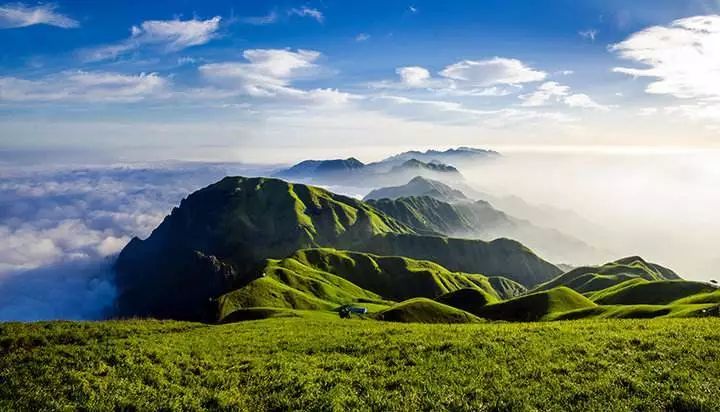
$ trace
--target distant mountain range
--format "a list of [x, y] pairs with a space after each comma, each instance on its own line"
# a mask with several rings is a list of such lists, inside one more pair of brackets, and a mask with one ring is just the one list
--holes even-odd
[[463, 178], [460, 172], [453, 164], [461, 164], [471, 161], [485, 161], [500, 155], [495, 152], [480, 149], [466, 148], [459, 148], [445, 151], [405, 152], [374, 163], [365, 164], [355, 158], [323, 160], [306, 160], [288, 168], [276, 172], [273, 177], [314, 184], [325, 185], [342, 185], [371, 188], [379, 186], [403, 183], [416, 176], [422, 176], [439, 180], [445, 182], [461, 182]]
[[547, 258], [557, 262], [590, 262], [606, 258], [603, 253], [580, 240], [554, 229], [537, 226], [529, 221], [513, 217], [497, 209], [490, 203], [480, 200], [472, 200], [462, 192], [443, 183], [420, 177], [416, 177], [405, 185], [378, 189], [371, 192], [364, 199], [378, 209], [419, 231], [429, 231], [443, 234], [448, 236], [489, 240], [504, 237], [519, 240]]

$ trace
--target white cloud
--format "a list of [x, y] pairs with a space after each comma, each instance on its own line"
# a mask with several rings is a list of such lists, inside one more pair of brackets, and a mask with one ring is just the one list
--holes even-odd
[[313, 8], [304, 7], [298, 8], [293, 8], [287, 11], [289, 15], [294, 15], [302, 17], [308, 17], [312, 18], [321, 23], [324, 21], [324, 16], [322, 12], [318, 10]]
[[610, 106], [602, 105], [596, 102], [589, 96], [585, 94], [579, 93], [578, 94], [574, 94], [564, 97], [563, 101], [567, 106], [576, 108], [593, 109], [595, 110], [606, 111], [610, 110]]
[[638, 77], [648, 77], [653, 79], [646, 88], [646, 92], [652, 94], [664, 94], [682, 98], [720, 99], [720, 18], [720, 14], [685, 18], [674, 21], [668, 26], [653, 26], [632, 35], [627, 39], [610, 47], [611, 51], [618, 53], [620, 57], [645, 65], [646, 68], [615, 67], [612, 71]]
[[409, 11], [414, 14], [418, 12], [418, 10], [415, 6], [411, 5], [408, 8]]
[[318, 51], [302, 50], [293, 51], [282, 49], [251, 49], [243, 52], [243, 56], [248, 62], [228, 62], [207, 64], [200, 66], [199, 70], [205, 78], [224, 89], [235, 89], [238, 93], [254, 97], [279, 97], [299, 99], [307, 99], [322, 103], [341, 103], [346, 101], [350, 98], [349, 94], [340, 92], [334, 89], [321, 89], [303, 90], [290, 86], [295, 79], [310, 77], [318, 68], [315, 62], [321, 55]]
[[549, 82], [546, 82], [540, 85], [535, 92], [527, 94], [521, 95], [518, 97], [523, 101], [520, 105], [527, 107], [537, 107], [546, 105], [552, 101], [550, 100], [559, 100], [560, 97], [567, 96], [571, 88], [553, 81]]
[[580, 93], [573, 94], [570, 87], [553, 81], [542, 83], [534, 92], [518, 96], [522, 101], [521, 106], [528, 107], [539, 107], [548, 105], [552, 103], [562, 103], [570, 107], [577, 108], [592, 109], [606, 111], [611, 107], [599, 104], [587, 95]]
[[119, 56], [146, 46], [156, 47], [161, 51], [167, 53], [178, 51], [190, 47], [205, 44], [217, 37], [217, 32], [220, 26], [221, 17], [217, 16], [207, 20], [199, 20], [195, 19], [187, 20], [145, 21], [139, 26], [132, 26], [131, 31], [131, 36], [127, 39], [116, 44], [112, 44], [86, 50], [81, 53], [85, 61], [98, 61], [117, 58]]
[[396, 73], [400, 76], [401, 82], [403, 84], [410, 87], [426, 87], [431, 77], [430, 72], [426, 69], [422, 67], [416, 66], [409, 66], [396, 69]]
[[507, 58], [496, 57], [488, 60], [464, 60], [448, 66], [440, 72], [440, 76], [462, 83], [478, 87], [485, 87], [504, 84], [511, 85], [540, 81], [548, 77], [545, 72], [539, 71], [527, 66], [520, 60]]
[[169, 84], [167, 79], [154, 73], [147, 74], [131, 75], [109, 72], [66, 71], [34, 80], [29, 80], [13, 77], [0, 77], [0, 100], [20, 102], [67, 101], [94, 102], [133, 102], [160, 95], [166, 92]]
[[363, 42], [369, 40], [371, 36], [369, 34], [365, 33], [359, 33], [355, 38], [356, 41], [359, 42]]
[[578, 32], [579, 35], [585, 39], [587, 39], [593, 42], [594, 42], [599, 32], [595, 29], [589, 29], [582, 31]]
[[399, 81], [382, 81], [370, 83], [371, 87], [379, 89], [393, 89], [398, 90], [420, 88], [429, 90], [439, 95], [456, 96], [504, 96], [514, 93], [525, 83], [538, 81], [544, 79], [548, 74], [530, 68], [517, 59], [495, 57], [494, 59], [476, 61], [466, 60], [449, 65], [439, 72], [439, 77], [434, 77], [427, 68], [416, 66], [399, 67], [395, 70], [399, 77]]
[[35, 7], [26, 6], [22, 3], [17, 3], [13, 4], [0, 5], [0, 29], [20, 28], [39, 24], [43, 24], [63, 28], [74, 28], [79, 27], [79, 22], [65, 15], [56, 12], [57, 6], [53, 4], [41, 4]]

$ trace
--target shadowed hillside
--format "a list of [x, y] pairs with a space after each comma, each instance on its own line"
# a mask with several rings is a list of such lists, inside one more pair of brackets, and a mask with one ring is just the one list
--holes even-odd
[[571, 289], [564, 287], [560, 287], [546, 291], [534, 293], [498, 303], [481, 307], [479, 310], [473, 313], [480, 317], [495, 320], [518, 321], [537, 321], [556, 313], [566, 312], [573, 310], [591, 308], [597, 306], [595, 303]]

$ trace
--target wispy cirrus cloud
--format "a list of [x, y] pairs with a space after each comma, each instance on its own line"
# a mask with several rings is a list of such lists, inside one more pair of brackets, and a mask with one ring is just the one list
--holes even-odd
[[78, 102], [134, 102], [152, 97], [168, 91], [169, 82], [166, 78], [154, 73], [133, 75], [111, 72], [65, 71], [37, 79], [26, 79], [14, 77], [0, 77], [0, 100], [16, 102], [55, 102], [59, 101]]
[[260, 16], [251, 16], [243, 17], [236, 20], [241, 22], [245, 24], [261, 26], [264, 25], [272, 24], [277, 22], [279, 17], [277, 11], [273, 10], [268, 13], [268, 14]]
[[175, 52], [190, 47], [206, 44], [218, 36], [218, 31], [220, 27], [221, 17], [217, 16], [206, 20], [191, 19], [187, 20], [158, 20], [146, 21], [137, 26], [131, 27], [131, 36], [120, 42], [83, 50], [79, 53], [85, 61], [92, 62], [113, 59], [130, 52], [146, 47], [153, 47], [163, 53]]
[[288, 14], [292, 16], [307, 17], [314, 19], [319, 23], [323, 23], [325, 18], [323, 13], [320, 10], [304, 6], [299, 8], [292, 8], [288, 10]]
[[79, 27], [80, 25], [78, 21], [56, 11], [58, 6], [54, 4], [42, 4], [35, 6], [28, 6], [22, 3], [9, 3], [11, 4], [0, 5], [0, 29], [6, 29], [19, 28], [42, 24], [66, 29]]

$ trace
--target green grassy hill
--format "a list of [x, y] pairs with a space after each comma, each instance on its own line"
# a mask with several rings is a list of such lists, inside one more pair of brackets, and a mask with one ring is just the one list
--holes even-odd
[[450, 292], [435, 298], [436, 301], [443, 304], [472, 313], [476, 313], [483, 307], [489, 304], [497, 303], [498, 299], [484, 291], [476, 289], [465, 288]]
[[479, 323], [454, 325], [380, 322], [319, 317], [322, 312], [295, 312], [295, 316], [223, 325], [211, 325], [165, 321], [0, 323], [0, 411], [186, 411], [209, 410], [242, 411], [311, 411], [340, 410], [415, 411], [426, 410], [485, 411], [720, 411], [720, 365], [717, 348], [720, 338], [717, 319], [601, 320], [546, 323]]
[[606, 305], [551, 314], [545, 320], [555, 320], [602, 319], [640, 319], [663, 318], [685, 318], [708, 317], [716, 317], [720, 316], [720, 307], [716, 304], [678, 304], [675, 303], [667, 305], [647, 305], [643, 304], [635, 305]]
[[222, 295], [218, 300], [218, 319], [223, 320], [237, 310], [254, 307], [264, 307], [327, 310], [346, 304], [386, 300], [399, 301], [417, 297], [433, 298], [454, 290], [472, 288], [481, 291], [496, 301], [499, 297], [485, 276], [452, 272], [432, 262], [399, 257], [388, 257], [326, 248], [301, 250], [286, 259], [268, 261], [263, 271], [265, 275], [236, 290]]
[[720, 304], [720, 290], [716, 289], [714, 291], [705, 293], [700, 293], [680, 299], [674, 302], [680, 304], [702, 304], [709, 303]]
[[481, 307], [472, 313], [480, 317], [494, 320], [517, 321], [535, 321], [543, 319], [557, 313], [565, 312], [573, 310], [591, 308], [597, 306], [595, 303], [571, 289], [564, 287], [559, 287], [546, 291], [536, 292], [509, 300]]
[[[266, 259], [284, 259], [300, 249], [318, 247], [334, 247], [391, 256], [406, 256], [413, 259], [432, 260], [457, 272], [482, 273], [493, 276], [505, 276], [522, 283], [530, 285], [546, 280], [559, 273], [559, 269], [540, 258], [520, 243], [508, 241], [487, 242], [416, 235], [413, 229], [363, 202], [314, 187], [266, 178], [229, 177], [187, 196], [146, 240], [134, 238], [121, 252], [116, 264], [118, 293], [116, 317], [147, 316], [190, 320], [213, 321], [217, 312], [212, 302], [225, 293], [239, 289], [256, 279], [262, 273]], [[305, 308], [308, 300], [285, 291], [280, 293], [280, 286], [263, 282], [252, 285], [265, 293], [255, 303], [261, 303], [270, 295], [275, 302], [297, 299]], [[290, 276], [284, 283], [310, 281], [297, 276]], [[251, 302], [250, 297], [235, 296], [234, 301]]]
[[488, 242], [480, 240], [457, 239], [438, 236], [428, 236], [387, 234], [378, 236], [362, 248], [365, 251], [381, 255], [400, 256], [433, 261], [453, 271], [473, 273], [482, 273], [488, 276], [502, 276], [526, 286], [533, 286], [558, 275], [561, 271], [555, 266], [544, 260], [519, 242], [508, 239], [498, 239]]
[[633, 256], [595, 267], [586, 266], [573, 269], [547, 282], [539, 285], [533, 290], [537, 291], [548, 290], [560, 286], [565, 286], [583, 294], [597, 291], [611, 287], [633, 279], [643, 279], [648, 281], [681, 279], [675, 272], [656, 264], [650, 263], [639, 257]]
[[425, 298], [415, 298], [400, 303], [385, 310], [374, 316], [379, 320], [392, 322], [445, 324], [460, 323], [468, 323], [481, 322], [482, 320], [475, 316], [467, 312], [432, 300]]
[[602, 290], [591, 295], [591, 299], [595, 302], [602, 305], [635, 305], [639, 304], [660, 305], [669, 304], [680, 299], [690, 297], [694, 295], [716, 291], [716, 288], [705, 283], [679, 280], [667, 281], [648, 281], [640, 282], [631, 280], [622, 283], [612, 288]]
[[365, 241], [375, 235], [386, 233], [412, 233], [411, 229], [358, 200], [334, 194], [319, 188], [289, 183], [279, 179], [228, 177], [188, 196], [146, 240], [133, 239], [121, 253], [117, 261], [118, 307], [120, 316], [147, 315], [185, 319], [204, 319], [207, 313], [206, 301], [245, 281], [246, 274], [256, 272], [260, 263], [267, 258], [283, 258], [304, 247], [335, 245], [351, 245]]

